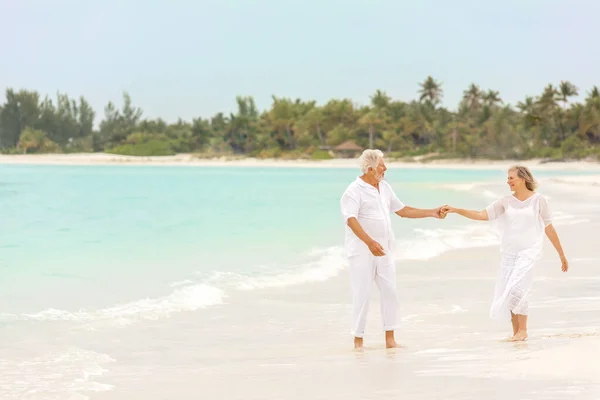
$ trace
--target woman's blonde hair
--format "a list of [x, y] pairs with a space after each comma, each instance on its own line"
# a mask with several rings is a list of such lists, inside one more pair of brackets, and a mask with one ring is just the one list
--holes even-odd
[[525, 184], [527, 189], [534, 192], [538, 185], [534, 178], [532, 173], [526, 166], [517, 165], [510, 168], [509, 171], [517, 171], [517, 176], [525, 180]]

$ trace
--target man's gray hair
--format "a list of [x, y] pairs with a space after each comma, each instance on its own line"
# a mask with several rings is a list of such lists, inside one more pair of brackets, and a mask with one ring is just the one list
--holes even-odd
[[368, 172], [368, 168], [376, 169], [378, 165], [380, 160], [384, 158], [384, 155], [382, 151], [377, 149], [365, 149], [359, 158], [359, 162], [360, 168], [363, 174]]

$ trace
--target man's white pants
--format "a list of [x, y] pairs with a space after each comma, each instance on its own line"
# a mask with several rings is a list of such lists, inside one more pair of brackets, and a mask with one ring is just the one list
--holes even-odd
[[398, 303], [396, 279], [396, 272], [393, 254], [388, 251], [385, 256], [378, 257], [369, 253], [349, 257], [349, 271], [352, 289], [352, 335], [356, 337], [364, 337], [365, 329], [373, 281], [377, 284], [380, 292], [380, 307], [384, 331], [391, 331], [397, 329], [397, 313]]

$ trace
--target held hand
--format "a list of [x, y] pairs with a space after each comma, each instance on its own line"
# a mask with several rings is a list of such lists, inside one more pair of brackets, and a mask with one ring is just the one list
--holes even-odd
[[375, 240], [371, 240], [367, 245], [368, 245], [369, 249], [373, 255], [378, 256], [384, 256], [385, 254], [383, 247], [376, 241]]
[[454, 213], [456, 212], [454, 208], [448, 205], [444, 205], [442, 208], [442, 212], [446, 215], [449, 213]]
[[443, 219], [446, 217], [446, 213], [444, 211], [443, 205], [442, 207], [439, 207], [433, 210], [433, 217], [439, 219]]
[[451, 209], [448, 205], [444, 205], [444, 206], [438, 208], [436, 217], [439, 218], [444, 219], [447, 215], [448, 211], [449, 213]]
[[565, 256], [561, 257], [561, 262], [562, 264], [561, 268], [563, 272], [567, 272], [568, 270], [568, 262]]

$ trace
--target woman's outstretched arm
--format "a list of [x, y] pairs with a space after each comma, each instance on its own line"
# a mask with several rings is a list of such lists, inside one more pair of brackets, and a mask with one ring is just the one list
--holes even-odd
[[489, 220], [488, 214], [485, 209], [481, 211], [456, 208], [448, 206], [444, 206], [443, 210], [445, 209], [447, 213], [455, 213], [469, 219], [476, 220], [485, 221]]

